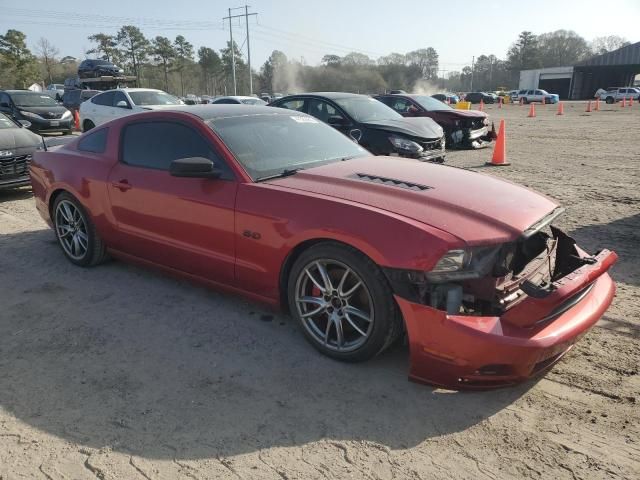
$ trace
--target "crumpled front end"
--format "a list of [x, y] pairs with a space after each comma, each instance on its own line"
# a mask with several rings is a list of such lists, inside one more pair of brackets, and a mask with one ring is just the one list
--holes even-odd
[[490, 128], [486, 117], [484, 118], [473, 118], [458, 120], [457, 123], [458, 125], [450, 131], [448, 141], [450, 148], [473, 149], [486, 148], [494, 139], [494, 135]]
[[612, 302], [616, 287], [607, 272], [617, 259], [615, 252], [603, 250], [593, 256], [580, 249], [572, 238], [552, 226], [549, 234], [539, 231], [514, 243], [478, 250], [478, 265], [474, 275], [453, 275], [451, 279], [431, 275], [387, 270], [399, 306], [403, 315], [410, 346], [410, 380], [454, 389], [491, 388], [514, 384], [543, 373], [556, 363], [601, 317]]

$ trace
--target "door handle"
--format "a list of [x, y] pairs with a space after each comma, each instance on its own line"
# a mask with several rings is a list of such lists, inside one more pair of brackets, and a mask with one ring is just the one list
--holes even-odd
[[118, 189], [123, 192], [128, 190], [132, 188], [132, 185], [125, 179], [123, 179], [117, 182], [112, 182], [112, 186]]

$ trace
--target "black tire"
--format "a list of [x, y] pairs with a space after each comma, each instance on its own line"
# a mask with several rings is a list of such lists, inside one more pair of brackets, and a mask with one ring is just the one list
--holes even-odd
[[86, 132], [94, 128], [95, 128], [95, 124], [90, 120], [85, 120], [83, 123], [83, 132]]
[[[308, 341], [320, 352], [332, 358], [347, 362], [359, 362], [368, 360], [382, 352], [396, 341], [402, 332], [402, 319], [398, 308], [393, 298], [391, 289], [385, 276], [378, 266], [370, 259], [354, 248], [335, 242], [324, 242], [313, 246], [302, 253], [295, 262], [289, 275], [287, 288], [289, 308], [292, 316], [297, 320]], [[367, 290], [373, 306], [373, 324], [364, 343], [356, 349], [348, 352], [339, 351], [329, 348], [319, 341], [306, 327], [296, 302], [296, 291], [299, 279], [304, 274], [304, 270], [315, 261], [328, 259], [345, 265], [360, 278]]]
[[523, 100], [523, 104], [528, 104], [529, 102], [527, 98], [525, 97], [521, 97]]
[[62, 134], [65, 135], [71, 135], [73, 132], [73, 130], [65, 130], [67, 131], [63, 131]]
[[606, 97], [606, 100], [605, 100], [607, 104], [613, 104], [615, 101], [613, 97]]
[[[72, 195], [64, 191], [56, 197], [52, 209], [52, 219], [57, 240], [63, 252], [69, 261], [79, 266], [85, 267], [89, 267], [97, 265], [108, 259], [105, 245], [96, 230], [95, 226], [90, 217], [79, 201]], [[79, 258], [74, 258], [66, 251], [59, 233], [58, 213], [58, 208], [62, 202], [68, 202], [73, 204], [82, 218], [85, 227], [87, 238], [87, 247], [85, 253]]]

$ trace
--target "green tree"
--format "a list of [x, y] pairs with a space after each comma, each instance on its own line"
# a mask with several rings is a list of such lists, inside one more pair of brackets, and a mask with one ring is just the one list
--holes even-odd
[[169, 69], [176, 58], [176, 51], [171, 41], [166, 37], [156, 36], [152, 43], [151, 53], [153, 54], [155, 60], [161, 64], [163, 70], [164, 82], [164, 90], [169, 91], [169, 82], [168, 77]]
[[585, 39], [573, 31], [563, 30], [557, 30], [557, 31], [545, 33], [538, 36], [538, 53], [542, 67], [548, 67], [572, 65], [582, 60], [592, 53]]
[[406, 60], [408, 64], [417, 66], [422, 71], [422, 78], [427, 79], [432, 79], [437, 78], [437, 75], [439, 63], [439, 57], [436, 50], [429, 46], [428, 48], [415, 50], [406, 54]]
[[26, 45], [26, 37], [24, 33], [10, 28], [5, 35], [0, 35], [0, 72], [4, 78], [0, 79], [4, 83], [15, 88], [25, 88], [38, 79], [38, 69], [36, 59]]
[[237, 92], [241, 92], [243, 89], [243, 81], [245, 77], [242, 73], [246, 68], [242, 53], [239, 49], [235, 41], [233, 43], [233, 52], [234, 58], [232, 58], [231, 48], [231, 44], [228, 40], [226, 43], [226, 48], [220, 50], [220, 56], [225, 77], [225, 84], [232, 87], [233, 83], [233, 74], [232, 69], [233, 63], [233, 59], [235, 59]]
[[201, 47], [198, 51], [198, 63], [201, 69], [203, 75], [205, 86], [205, 91], [208, 95], [211, 93], [215, 95], [218, 91], [217, 87], [218, 79], [222, 72], [222, 63], [220, 58], [216, 51], [207, 47]]
[[90, 54], [97, 54], [103, 59], [111, 62], [115, 62], [119, 58], [117, 46], [118, 44], [114, 36], [102, 33], [98, 33], [89, 36], [88, 40], [96, 44], [96, 46], [85, 53]]
[[520, 70], [538, 68], [541, 66], [538, 47], [538, 37], [529, 31], [524, 31], [519, 34], [518, 40], [508, 49], [507, 60], [511, 69], [515, 71]]
[[341, 64], [342, 60], [340, 56], [332, 54], [326, 54], [328, 55], [324, 55], [321, 61], [322, 64], [328, 66], [336, 66]]
[[261, 83], [263, 90], [271, 93], [283, 88], [281, 86], [277, 86], [276, 81], [279, 75], [281, 76], [288, 67], [288, 60], [286, 55], [282, 52], [278, 50], [274, 50], [261, 69]]
[[590, 46], [593, 54], [598, 55], [606, 53], [623, 47], [631, 44], [627, 39], [616, 35], [605, 36], [597, 37], [593, 39]]
[[128, 59], [133, 75], [136, 77], [138, 86], [140, 85], [141, 74], [140, 69], [140, 65], [147, 60], [150, 47], [150, 43], [143, 34], [138, 27], [130, 25], [126, 25], [121, 28], [116, 36], [117, 41], [125, 58]]
[[194, 51], [193, 45], [186, 40], [184, 36], [178, 35], [175, 39], [174, 44], [174, 48], [176, 55], [176, 69], [180, 75], [181, 95], [184, 95], [184, 71], [186, 66], [193, 63]]

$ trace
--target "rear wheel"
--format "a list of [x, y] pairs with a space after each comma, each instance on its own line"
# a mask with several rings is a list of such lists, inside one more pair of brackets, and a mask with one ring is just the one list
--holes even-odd
[[53, 220], [56, 236], [65, 256], [74, 264], [85, 267], [99, 264], [107, 258], [105, 245], [97, 233], [94, 225], [89, 216], [79, 202], [71, 195], [65, 192], [55, 199], [52, 211]]
[[605, 101], [606, 101], [607, 104], [613, 104], [615, 101], [613, 97], [607, 97]]
[[95, 127], [95, 124], [90, 120], [85, 120], [83, 124], [83, 132], [89, 131]]
[[353, 362], [367, 360], [382, 352], [397, 339], [401, 331], [401, 319], [390, 288], [384, 275], [376, 264], [353, 248], [332, 242], [315, 245], [303, 253], [294, 264], [288, 280], [288, 297], [291, 314], [298, 320], [308, 341], [323, 354], [336, 359]]

